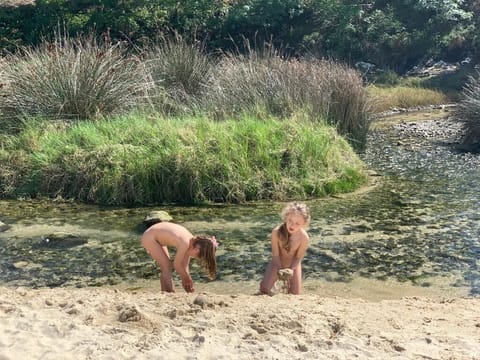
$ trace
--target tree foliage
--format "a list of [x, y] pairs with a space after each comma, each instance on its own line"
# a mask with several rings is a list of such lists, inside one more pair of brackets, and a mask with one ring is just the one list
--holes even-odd
[[453, 61], [468, 55], [479, 58], [480, 42], [478, 34], [480, 6], [479, 0], [359, 0], [190, 0], [183, 1], [168, 0], [38, 0], [33, 4], [11, 7], [0, 7], [0, 49], [3, 53], [15, 50], [18, 45], [36, 45], [60, 26], [65, 27], [70, 36], [89, 33], [93, 30], [100, 36], [106, 34], [114, 40], [126, 41], [135, 45], [166, 34], [179, 33], [186, 39], [204, 42], [209, 50], [243, 50], [243, 44], [262, 48], [266, 42], [293, 55], [310, 53], [318, 57], [340, 60], [349, 63], [361, 60], [366, 61], [401, 72], [429, 57], [440, 57]]

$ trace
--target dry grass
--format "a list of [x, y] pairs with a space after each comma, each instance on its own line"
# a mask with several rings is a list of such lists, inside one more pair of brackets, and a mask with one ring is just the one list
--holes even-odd
[[458, 105], [454, 115], [457, 120], [464, 123], [465, 133], [461, 142], [461, 148], [465, 150], [480, 153], [480, 76], [480, 71], [475, 76], [471, 76], [466, 84], [462, 93], [462, 98]]
[[447, 96], [441, 92], [429, 89], [417, 87], [398, 86], [394, 87], [380, 87], [372, 85], [367, 88], [369, 98], [371, 103], [370, 105], [373, 113], [378, 113], [396, 108], [410, 108], [427, 105], [438, 105], [445, 104], [450, 102]]
[[365, 142], [368, 125], [366, 92], [358, 73], [347, 67], [330, 61], [287, 59], [274, 55], [263, 56], [262, 54], [252, 53], [247, 56], [232, 55], [224, 57], [215, 69], [211, 82], [208, 87], [207, 102], [214, 105], [215, 115], [221, 118], [244, 112], [257, 114], [263, 112], [283, 118], [287, 118], [299, 111], [306, 111], [312, 120], [326, 121], [337, 128], [340, 134], [348, 137], [356, 148], [362, 148]]

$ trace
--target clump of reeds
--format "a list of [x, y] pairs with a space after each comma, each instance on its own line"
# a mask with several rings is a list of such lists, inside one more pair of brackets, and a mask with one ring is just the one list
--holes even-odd
[[245, 56], [228, 54], [222, 58], [215, 68], [209, 84], [206, 100], [217, 117], [230, 116], [237, 113], [270, 114], [281, 117], [288, 117], [298, 111], [306, 111], [313, 122], [319, 119], [326, 120], [336, 127], [339, 132], [353, 141], [354, 146], [360, 148], [364, 146], [369, 123], [366, 93], [359, 74], [346, 66], [327, 61], [285, 58], [273, 52], [251, 53]]
[[[224, 54], [212, 61], [199, 46], [186, 44], [181, 38], [164, 40], [137, 55], [127, 54], [120, 45], [100, 44], [90, 38], [73, 40], [63, 37], [34, 49], [28, 48], [6, 60], [0, 99], [0, 112], [8, 113], [8, 119], [28, 119], [16, 136], [3, 139], [0, 155], [0, 193], [8, 197], [59, 197], [104, 204], [200, 203], [205, 201], [236, 202], [255, 200], [272, 200], [301, 199], [351, 191], [365, 182], [365, 173], [361, 162], [344, 138], [358, 149], [363, 148], [369, 123], [366, 94], [359, 74], [346, 66], [328, 61], [286, 58], [274, 50], [244, 55]], [[73, 123], [64, 119], [85, 119]]]
[[464, 123], [464, 134], [460, 144], [461, 149], [477, 153], [480, 152], [480, 74], [478, 71], [475, 76], [470, 76], [463, 90], [461, 99], [454, 113], [455, 118]]
[[151, 78], [155, 86], [155, 90], [150, 94], [150, 102], [153, 106], [154, 110], [164, 114], [170, 114], [175, 115], [191, 113], [195, 111], [204, 94], [206, 85], [211, 75], [213, 65], [213, 61], [205, 52], [203, 44], [190, 44], [183, 40], [180, 36], [157, 39], [154, 44], [144, 51], [145, 67]]
[[99, 43], [92, 37], [88, 37], [72, 39], [66, 36], [57, 36], [53, 42], [44, 42], [36, 48], [29, 47], [23, 48], [8, 58], [3, 72], [0, 102], [0, 109], [7, 117], [32, 116], [54, 119], [95, 119], [123, 112], [136, 106], [145, 95], [150, 85], [142, 68], [134, 57], [126, 56], [121, 44]]

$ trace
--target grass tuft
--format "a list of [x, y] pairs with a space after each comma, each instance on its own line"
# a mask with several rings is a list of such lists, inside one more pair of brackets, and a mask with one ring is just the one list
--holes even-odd
[[0, 102], [0, 110], [9, 120], [35, 116], [53, 119], [96, 119], [123, 112], [136, 106], [145, 95], [150, 85], [138, 61], [133, 57], [127, 57], [120, 44], [98, 44], [93, 37], [73, 39], [59, 36], [54, 42], [45, 42], [36, 48], [23, 48], [17, 53], [9, 57], [3, 66]]
[[459, 121], [463, 122], [465, 131], [460, 146], [463, 150], [479, 153], [480, 151], [480, 73], [477, 71], [476, 75], [471, 75], [462, 93], [462, 98], [457, 107], [454, 113], [454, 117]]

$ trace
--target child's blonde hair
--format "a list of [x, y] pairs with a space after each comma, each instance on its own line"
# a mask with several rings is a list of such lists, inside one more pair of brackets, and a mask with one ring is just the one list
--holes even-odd
[[309, 223], [311, 218], [310, 215], [310, 211], [306, 204], [299, 202], [289, 202], [283, 209], [281, 213], [281, 217], [283, 221], [282, 225], [280, 225], [278, 233], [280, 241], [282, 246], [286, 251], [290, 251], [291, 244], [290, 243], [290, 235], [287, 228], [286, 223], [287, 220], [290, 215], [295, 214], [302, 216], [305, 222], [306, 227]]
[[197, 235], [193, 237], [193, 246], [198, 246], [200, 250], [199, 253], [198, 258], [206, 271], [208, 276], [211, 280], [215, 279], [217, 269], [215, 251], [218, 244], [215, 238], [209, 237], [205, 235]]

